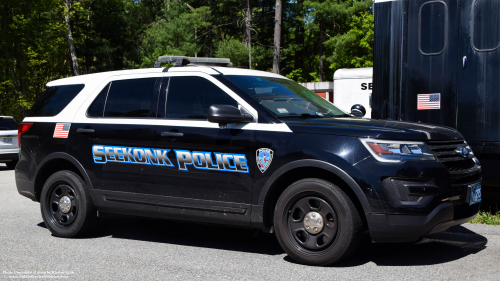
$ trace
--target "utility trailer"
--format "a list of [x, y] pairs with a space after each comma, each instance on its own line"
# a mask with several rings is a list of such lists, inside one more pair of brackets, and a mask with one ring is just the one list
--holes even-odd
[[482, 164], [484, 185], [500, 185], [500, 92], [500, 0], [375, 0], [374, 7], [375, 23], [374, 70], [374, 85], [372, 101], [372, 117], [377, 118], [437, 124], [454, 128], [461, 132]]

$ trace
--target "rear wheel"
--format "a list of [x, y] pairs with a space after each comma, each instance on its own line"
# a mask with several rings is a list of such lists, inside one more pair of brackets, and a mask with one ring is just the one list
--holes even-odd
[[355, 251], [361, 240], [362, 222], [358, 211], [348, 196], [340, 188], [325, 180], [311, 178], [298, 181], [289, 186], [279, 198], [276, 207], [274, 215], [274, 225], [278, 241], [286, 252], [296, 261], [305, 264], [326, 266], [338, 262], [347, 257]]
[[85, 182], [76, 174], [70, 171], [59, 171], [50, 176], [43, 186], [40, 202], [42, 216], [46, 226], [51, 231], [53, 235], [60, 237], [73, 237], [80, 236], [89, 230], [95, 225], [97, 218], [95, 209]]
[[18, 160], [13, 160], [15, 161], [6, 162], [6, 166], [10, 169], [15, 169], [16, 166], [18, 162]]

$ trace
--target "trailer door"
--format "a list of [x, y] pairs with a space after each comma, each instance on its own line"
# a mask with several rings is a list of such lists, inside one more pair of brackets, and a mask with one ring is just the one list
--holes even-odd
[[[496, 147], [495, 142], [500, 142], [500, 97], [499, 93], [500, 87], [500, 0], [463, 0], [461, 5], [459, 69], [458, 108], [458, 129], [471, 144]], [[498, 153], [498, 151], [488, 151], [487, 153]]]
[[401, 120], [440, 124], [456, 128], [456, 91], [458, 43], [458, 1], [454, 0], [433, 1], [425, 0], [410, 0], [408, 6], [408, 16], [406, 92], [402, 95]]

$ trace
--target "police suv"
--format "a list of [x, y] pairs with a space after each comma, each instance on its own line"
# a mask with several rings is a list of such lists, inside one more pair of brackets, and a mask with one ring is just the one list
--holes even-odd
[[424, 235], [439, 232], [472, 219], [478, 211], [481, 198], [481, 167], [461, 134], [451, 128], [424, 124], [359, 118], [342, 111], [309, 90], [282, 76], [266, 72], [219, 66], [229, 64], [225, 60], [178, 57], [160, 57], [159, 62], [176, 62], [176, 67], [119, 71], [85, 75], [53, 81], [19, 126], [20, 152], [16, 172], [16, 184], [20, 194], [40, 203], [42, 216], [47, 227], [56, 237], [78, 237], [93, 227], [100, 212], [249, 227], [275, 233], [283, 249], [297, 262], [314, 265], [330, 265], [350, 255], [359, 244], [361, 234], [367, 230], [373, 242], [412, 242]]

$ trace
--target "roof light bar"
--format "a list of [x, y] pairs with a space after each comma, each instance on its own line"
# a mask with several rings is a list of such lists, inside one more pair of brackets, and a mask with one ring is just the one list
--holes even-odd
[[220, 66], [224, 67], [229, 66], [233, 66], [229, 58], [218, 58], [196, 57], [174, 56], [161, 56], [155, 63], [154, 67], [156, 68], [161, 67], [161, 63], [174, 63], [175, 68], [176, 67], [188, 65], [209, 66]]

